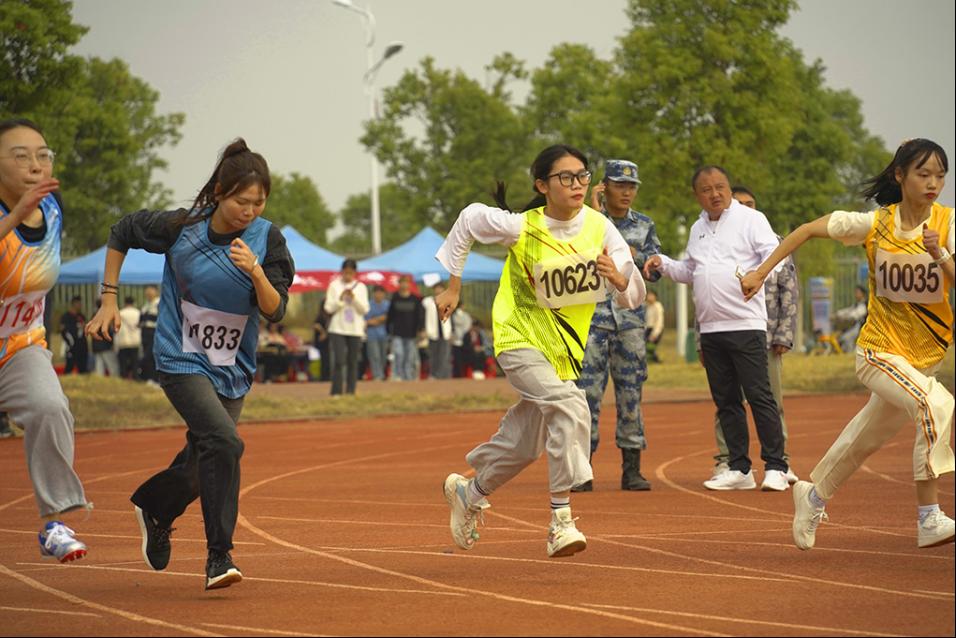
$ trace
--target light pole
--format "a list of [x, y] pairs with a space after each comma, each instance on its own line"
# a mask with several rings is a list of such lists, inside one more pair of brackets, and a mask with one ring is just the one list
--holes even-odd
[[[351, 0], [332, 0], [333, 4], [360, 14], [364, 20], [366, 28], [366, 46], [367, 70], [363, 77], [366, 93], [369, 99], [369, 117], [374, 121], [378, 117], [374, 84], [375, 75], [385, 61], [402, 50], [403, 44], [399, 42], [393, 42], [387, 46], [382, 57], [378, 62], [374, 62], [373, 48], [375, 41], [375, 18], [369, 9], [364, 9], [353, 4]], [[377, 160], [373, 151], [370, 164], [371, 186], [370, 200], [371, 204], [371, 220], [372, 248], [373, 254], [380, 254], [381, 248], [380, 208], [378, 182], [378, 171]]]

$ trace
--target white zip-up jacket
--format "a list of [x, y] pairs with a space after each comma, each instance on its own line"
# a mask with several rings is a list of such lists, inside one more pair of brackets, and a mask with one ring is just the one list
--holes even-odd
[[764, 289], [746, 302], [736, 273], [744, 274], [757, 268], [778, 246], [779, 242], [765, 215], [733, 200], [730, 207], [723, 212], [717, 221], [711, 222], [706, 211], [702, 211], [699, 218], [691, 228], [686, 249], [686, 258], [678, 261], [662, 255], [662, 273], [677, 282], [692, 284], [696, 315], [701, 334], [747, 330], [767, 331], [767, 316]]

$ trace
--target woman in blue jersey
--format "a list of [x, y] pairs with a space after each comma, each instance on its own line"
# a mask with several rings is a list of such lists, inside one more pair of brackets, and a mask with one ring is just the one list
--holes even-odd
[[198, 495], [201, 501], [207, 541], [206, 589], [225, 588], [243, 578], [231, 560], [232, 538], [238, 514], [239, 463], [244, 447], [236, 429], [244, 398], [254, 377], [259, 314], [276, 323], [283, 316], [295, 268], [279, 229], [261, 217], [271, 186], [267, 162], [240, 138], [228, 146], [191, 209], [163, 212], [142, 211], [125, 216], [112, 229], [105, 264], [102, 307], [86, 328], [96, 339], [109, 339], [108, 329], [121, 327], [116, 298], [120, 271], [127, 249], [138, 248], [167, 255], [154, 344], [154, 356], [160, 384], [188, 427], [186, 445], [168, 468], [143, 483], [131, 497], [141, 530], [143, 558], [154, 569], [163, 570], [169, 562], [172, 523]]
[[472, 480], [453, 472], [444, 481], [444, 495], [450, 507], [450, 527], [454, 542], [462, 549], [472, 549], [478, 538], [476, 525], [488, 503], [485, 498], [512, 479], [546, 451], [548, 461], [551, 516], [547, 546], [548, 557], [570, 556], [586, 548], [586, 538], [576, 527], [570, 509], [570, 488], [592, 479], [590, 464], [590, 414], [585, 395], [574, 383], [581, 371], [584, 349], [596, 303], [606, 299], [605, 286], [613, 286], [615, 304], [635, 309], [644, 301], [645, 285], [626, 242], [611, 221], [583, 203], [591, 177], [585, 155], [570, 146], [556, 145], [541, 151], [530, 168], [536, 197], [516, 215], [506, 209], [504, 185], [500, 185], [495, 196], [500, 209], [474, 203], [463, 210], [436, 256], [450, 274], [448, 289], [434, 299], [441, 320], [447, 320], [458, 303], [465, 260], [473, 242], [498, 243], [510, 248], [493, 307], [495, 353], [501, 366], [520, 399], [502, 419], [497, 434], [468, 453], [466, 460], [476, 471]]

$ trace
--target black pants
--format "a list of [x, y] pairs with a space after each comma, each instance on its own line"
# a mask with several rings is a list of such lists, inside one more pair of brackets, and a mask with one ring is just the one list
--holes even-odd
[[332, 378], [331, 395], [342, 394], [344, 384], [346, 393], [355, 394], [358, 372], [358, 360], [361, 347], [361, 338], [356, 336], [350, 336], [338, 334], [329, 334], [332, 364]]
[[89, 372], [89, 352], [85, 342], [74, 346], [67, 351], [64, 372], [64, 374], [70, 374], [75, 368], [79, 374], [85, 374]]
[[748, 473], [752, 467], [749, 455], [749, 434], [741, 389], [750, 403], [761, 447], [761, 457], [765, 464], [765, 469], [787, 471], [788, 467], [783, 458], [783, 435], [778, 411], [769, 382], [765, 331], [734, 331], [701, 334], [701, 347], [710, 390], [717, 409], [719, 421], [728, 447], [730, 469]]
[[141, 335], [143, 354], [140, 364], [140, 378], [145, 381], [156, 380], [156, 374], [153, 348], [155, 328], [141, 328]]
[[208, 549], [225, 552], [233, 548], [232, 539], [237, 519], [240, 478], [240, 460], [245, 446], [235, 430], [245, 398], [231, 399], [218, 395], [210, 380], [202, 375], [173, 375], [159, 372], [159, 380], [170, 402], [187, 424], [186, 445], [167, 468], [144, 482], [131, 497], [132, 502], [157, 520], [162, 527], [169, 527], [198, 496], [201, 503]]
[[132, 379], [136, 377], [136, 371], [138, 366], [139, 354], [139, 347], [134, 348], [122, 348], [117, 351], [120, 368], [120, 377], [127, 379]]

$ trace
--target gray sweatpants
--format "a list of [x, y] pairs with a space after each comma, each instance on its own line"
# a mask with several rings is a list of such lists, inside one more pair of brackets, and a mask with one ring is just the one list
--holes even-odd
[[501, 352], [497, 359], [511, 385], [520, 395], [520, 401], [511, 407], [502, 419], [498, 431], [489, 441], [478, 446], [466, 456], [467, 463], [476, 470], [476, 479], [483, 492], [490, 494], [513, 478], [540, 456], [543, 451], [547, 451], [550, 492], [562, 492], [593, 478], [589, 461], [590, 443], [590, 413], [584, 392], [577, 387], [573, 380], [561, 380], [548, 360], [538, 351], [531, 348]]
[[86, 506], [87, 502], [82, 485], [72, 466], [74, 458], [74, 420], [69, 408], [69, 402], [62, 389], [51, 362], [52, 354], [41, 346], [29, 346], [14, 354], [0, 370], [0, 411], [8, 412], [11, 419], [24, 430], [24, 444], [29, 474], [33, 485], [35, 497], [41, 516], [49, 516]]

